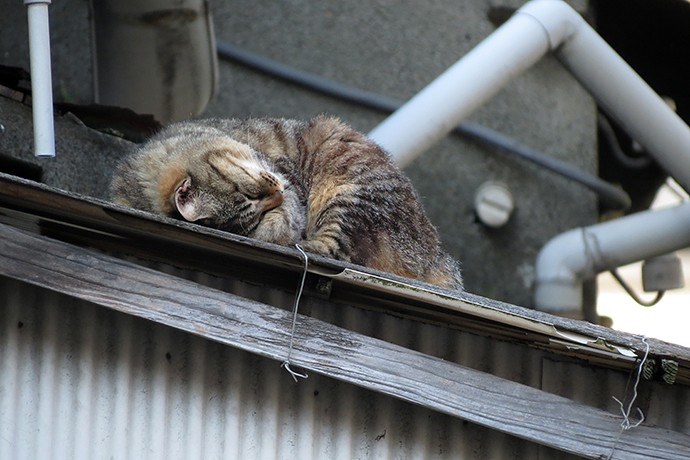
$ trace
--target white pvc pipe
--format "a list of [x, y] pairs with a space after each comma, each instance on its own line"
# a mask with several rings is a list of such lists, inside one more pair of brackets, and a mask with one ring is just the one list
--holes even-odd
[[[686, 191], [690, 191], [690, 129], [666, 104], [568, 4], [556, 0], [534, 0], [521, 7], [512, 18], [373, 130], [369, 135], [389, 152], [403, 166], [445, 135], [463, 119], [501, 89], [508, 80], [530, 67], [550, 49], [609, 114], [667, 170]], [[690, 205], [684, 205], [672, 210], [646, 212], [586, 228], [569, 231], [555, 238], [542, 249], [537, 261], [535, 303], [537, 308], [554, 311], [577, 310], [582, 307], [582, 279], [609, 268], [663, 254], [690, 245]]]
[[527, 4], [517, 12], [536, 18], [548, 35], [555, 55], [596, 100], [600, 107], [619, 123], [632, 138], [643, 146], [686, 191], [690, 191], [690, 128], [663, 100], [587, 23], [577, 12], [564, 2], [549, 0], [535, 0]]
[[55, 151], [52, 86], [48, 6], [52, 2], [49, 0], [23, 0], [27, 8], [29, 36], [32, 103], [34, 131], [34, 151], [36, 157], [55, 157]]
[[582, 279], [590, 278], [603, 271], [659, 255], [666, 254], [690, 245], [690, 202], [675, 207], [638, 213], [614, 220], [584, 228], [573, 229], [557, 236], [547, 243], [538, 256], [535, 269], [536, 277], [534, 300], [536, 308], [543, 311], [558, 312], [580, 310], [582, 306]]
[[514, 16], [368, 134], [386, 149], [403, 166], [451, 131], [457, 124], [501, 89], [508, 81], [534, 64], [549, 50], [554, 50], [555, 54], [608, 113], [621, 124], [632, 137], [646, 148], [685, 190], [690, 191], [690, 129], [663, 101], [567, 3], [555, 0], [532, 0], [518, 10]]
[[535, 20], [528, 16], [516, 15], [498, 29], [370, 132], [369, 136], [388, 151], [398, 163], [404, 166], [422, 152], [446, 135], [462, 120], [482, 105], [502, 88], [505, 84], [541, 59], [549, 49], [547, 38], [543, 30]]

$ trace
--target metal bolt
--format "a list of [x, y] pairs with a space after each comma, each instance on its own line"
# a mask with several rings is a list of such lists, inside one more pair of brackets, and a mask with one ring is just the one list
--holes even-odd
[[513, 197], [506, 185], [502, 183], [493, 181], [487, 181], [480, 186], [476, 193], [474, 203], [477, 216], [482, 223], [493, 228], [499, 228], [505, 225], [510, 218], [514, 209], [514, 202]]

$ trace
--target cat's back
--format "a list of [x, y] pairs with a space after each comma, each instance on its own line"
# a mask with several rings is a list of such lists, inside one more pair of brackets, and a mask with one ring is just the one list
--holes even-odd
[[200, 121], [205, 129], [215, 129], [237, 141], [246, 144], [275, 162], [286, 159], [297, 160], [301, 150], [302, 136], [309, 123], [301, 120], [265, 117], [263, 118], [231, 119], [213, 118]]

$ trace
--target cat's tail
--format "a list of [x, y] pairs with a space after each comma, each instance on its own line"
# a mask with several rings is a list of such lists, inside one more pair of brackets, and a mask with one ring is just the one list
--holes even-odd
[[463, 290], [464, 286], [461, 267], [459, 262], [445, 252], [441, 252], [439, 255], [437, 264], [435, 264], [435, 269], [423, 280], [432, 284], [457, 290]]

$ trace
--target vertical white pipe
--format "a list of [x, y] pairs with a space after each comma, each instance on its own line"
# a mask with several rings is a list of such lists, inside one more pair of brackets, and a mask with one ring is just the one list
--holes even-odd
[[370, 137], [385, 148], [399, 164], [404, 165], [448, 133], [464, 118], [473, 112], [499, 91], [505, 84], [540, 60], [550, 49], [548, 38], [540, 24], [527, 15], [515, 15], [508, 21], [442, 74], [369, 133]]
[[49, 22], [48, 9], [51, 0], [23, 0], [27, 8], [29, 36], [32, 103], [34, 130], [34, 151], [36, 157], [55, 157], [55, 150], [51, 67]]

